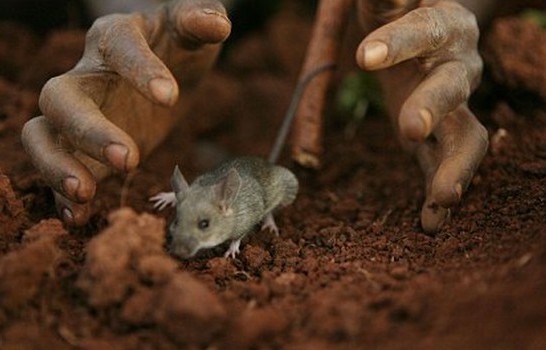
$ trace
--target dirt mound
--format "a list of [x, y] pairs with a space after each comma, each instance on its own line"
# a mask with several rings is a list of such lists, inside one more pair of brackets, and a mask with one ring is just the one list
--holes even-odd
[[121, 209], [109, 215], [110, 226], [89, 242], [86, 260], [76, 285], [87, 294], [89, 304], [99, 310], [114, 309], [106, 314], [111, 318], [106, 322], [111, 322], [113, 317], [130, 326], [156, 326], [180, 345], [206, 345], [216, 336], [225, 318], [225, 310], [215, 295], [187, 272], [178, 271], [177, 262], [166, 254], [164, 247], [164, 221], [148, 214], [137, 215], [130, 209]]
[[[450, 223], [435, 236], [424, 235], [417, 221], [423, 197], [423, 178], [414, 160], [402, 152], [384, 115], [371, 115], [350, 134], [333, 109], [328, 118], [323, 169], [313, 172], [293, 167], [302, 186], [296, 202], [276, 215], [281, 237], [262, 231], [245, 238], [237, 259], [223, 259], [224, 246], [204, 251], [194, 259], [181, 261], [170, 257], [165, 248], [165, 226], [172, 217], [172, 209], [157, 214], [146, 199], [168, 188], [173, 165], [178, 162], [190, 180], [227, 154], [267, 154], [292, 92], [297, 72], [304, 50], [302, 43], [310, 33], [310, 22], [299, 18], [291, 4], [261, 30], [237, 43], [205, 82], [195, 109], [200, 113], [186, 122], [129, 178], [112, 178], [101, 186], [96, 205], [99, 209], [83, 229], [66, 229], [55, 217], [53, 197], [30, 163], [20, 145], [19, 134], [25, 119], [37, 113], [37, 92], [45, 76], [69, 64], [81, 48], [81, 35], [68, 30], [42, 40], [20, 27], [0, 26], [0, 62], [9, 72], [0, 67], [0, 237], [0, 349], [111, 349], [264, 348], [329, 349], [333, 348], [430, 349], [543, 349], [546, 345], [546, 116], [536, 95], [543, 95], [543, 61], [538, 58], [537, 42], [543, 34], [516, 19], [500, 20], [487, 39], [486, 63], [496, 76], [478, 91], [476, 106], [487, 106], [479, 114], [491, 134], [491, 147], [460, 206], [454, 209]], [[500, 91], [522, 91], [517, 104]], [[347, 55], [353, 61], [355, 40], [348, 40]]]

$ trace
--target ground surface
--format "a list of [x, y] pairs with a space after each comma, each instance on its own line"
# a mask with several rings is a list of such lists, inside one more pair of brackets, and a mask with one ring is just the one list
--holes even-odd
[[176, 162], [190, 179], [214, 163], [219, 153], [266, 155], [288, 102], [311, 25], [289, 9], [272, 19], [263, 30], [237, 43], [203, 85], [203, 96], [194, 115], [128, 179], [111, 179], [101, 188], [96, 214], [84, 229], [65, 229], [56, 218], [51, 194], [26, 158], [18, 138], [23, 122], [37, 113], [36, 99], [45, 79], [69, 69], [82, 52], [83, 32], [61, 32], [41, 39], [20, 27], [0, 23], [0, 229], [0, 349], [59, 349], [77, 347], [89, 349], [180, 348], [272, 348], [325, 349], [329, 348], [514, 349], [546, 349], [546, 113], [544, 108], [546, 67], [546, 33], [531, 24], [514, 19], [500, 20], [483, 39], [488, 68], [486, 81], [472, 102], [491, 135], [491, 148], [459, 207], [454, 210], [451, 221], [436, 237], [427, 236], [420, 230], [418, 216], [423, 196], [421, 173], [411, 157], [401, 152], [383, 115], [369, 115], [353, 137], [332, 111], [327, 136], [323, 170], [316, 172], [295, 169], [303, 188], [295, 204], [277, 214], [281, 236], [259, 232], [243, 242], [242, 252], [236, 260], [222, 258], [223, 247], [209, 251], [190, 261], [179, 262], [164, 252], [164, 229], [172, 212], [156, 214], [145, 198], [168, 188], [168, 178]]

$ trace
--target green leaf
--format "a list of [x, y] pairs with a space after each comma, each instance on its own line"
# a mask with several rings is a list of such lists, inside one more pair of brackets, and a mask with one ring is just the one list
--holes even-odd
[[352, 115], [362, 110], [362, 105], [365, 104], [378, 109], [383, 109], [381, 89], [378, 82], [371, 73], [361, 71], [357, 71], [346, 76], [340, 85], [337, 96], [337, 105], [341, 112]]
[[532, 22], [544, 29], [546, 29], [546, 11], [542, 11], [537, 9], [527, 9], [522, 12], [520, 16], [524, 19]]

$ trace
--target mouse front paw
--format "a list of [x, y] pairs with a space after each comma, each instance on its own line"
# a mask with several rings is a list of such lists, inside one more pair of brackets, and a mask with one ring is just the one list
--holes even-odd
[[239, 239], [231, 242], [230, 246], [224, 255], [225, 258], [232, 257], [230, 258], [235, 259], [236, 255], [240, 253], [240, 249], [239, 249], [241, 241], [241, 239]]
[[174, 207], [176, 203], [176, 196], [174, 192], [161, 192], [154, 196], [149, 198], [149, 201], [154, 203], [153, 205], [154, 209], [161, 211], [170, 205], [170, 206]]

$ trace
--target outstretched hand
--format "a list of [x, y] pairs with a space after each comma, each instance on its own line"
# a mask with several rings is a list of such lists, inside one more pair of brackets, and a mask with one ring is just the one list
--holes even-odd
[[196, 85], [213, 64], [219, 49], [219, 45], [230, 34], [231, 24], [222, 5], [216, 0], [179, 0], [166, 3], [153, 12], [106, 16], [98, 19], [87, 33], [85, 52], [79, 63], [70, 71], [49, 81], [42, 90], [39, 103], [43, 115], [27, 122], [22, 133], [22, 141], [33, 162], [54, 191], [57, 208], [65, 223], [75, 225], [85, 224], [90, 216], [90, 204], [94, 197], [97, 183], [114, 171], [128, 172], [137, 166], [141, 156], [146, 156], [160, 142], [187, 111]]
[[416, 0], [374, 2], [366, 0], [358, 0], [360, 18], [365, 28], [372, 30], [357, 48], [356, 59], [362, 69], [377, 71], [384, 88], [387, 108], [402, 144], [417, 156], [426, 180], [426, 198], [421, 213], [421, 223], [426, 232], [436, 232], [443, 224], [449, 215], [450, 208], [457, 204], [486, 152], [488, 145], [487, 132], [467, 106], [467, 100], [480, 81], [482, 70], [482, 62], [477, 49], [479, 30], [475, 16], [455, 1], [445, 0]]

